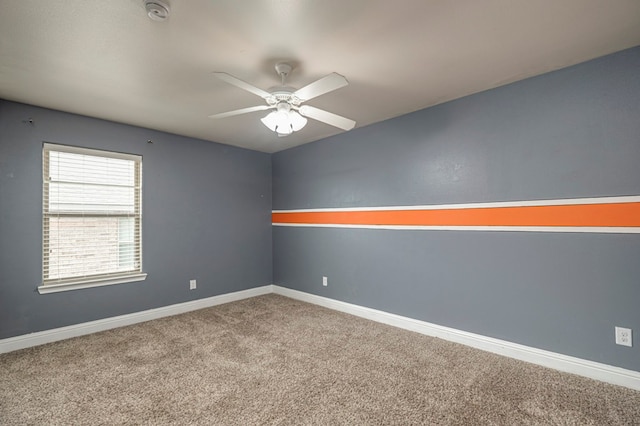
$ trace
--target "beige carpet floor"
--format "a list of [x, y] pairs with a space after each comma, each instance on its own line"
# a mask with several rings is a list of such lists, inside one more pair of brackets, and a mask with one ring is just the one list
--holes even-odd
[[640, 392], [563, 373], [380, 324], [280, 296], [267, 295], [176, 316], [0, 355], [0, 425], [99, 425], [103, 424], [182, 425], [503, 425], [640, 425]]

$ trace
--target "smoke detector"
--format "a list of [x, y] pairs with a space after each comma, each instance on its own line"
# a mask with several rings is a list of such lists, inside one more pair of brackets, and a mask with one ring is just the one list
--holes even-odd
[[168, 3], [164, 1], [160, 0], [144, 0], [145, 8], [150, 19], [157, 21], [163, 21], [167, 19], [170, 13], [170, 8]]

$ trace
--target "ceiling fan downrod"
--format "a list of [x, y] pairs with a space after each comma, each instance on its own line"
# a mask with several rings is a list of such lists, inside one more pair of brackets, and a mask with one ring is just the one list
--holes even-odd
[[281, 84], [284, 88], [285, 84], [285, 81], [288, 76], [292, 70], [294, 68], [289, 64], [284, 62], [280, 62], [275, 65], [275, 69], [277, 73], [281, 78]]

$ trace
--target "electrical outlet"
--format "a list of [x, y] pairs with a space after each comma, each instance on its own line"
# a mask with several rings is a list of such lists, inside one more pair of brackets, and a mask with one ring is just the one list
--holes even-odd
[[625, 346], [632, 347], [632, 330], [628, 328], [615, 327], [615, 340], [616, 344]]
[[323, 276], [322, 283], [323, 286], [328, 286], [328, 280], [327, 276]]
[[190, 290], [192, 290], [196, 289], [197, 286], [196, 281], [197, 280], [194, 279], [190, 280]]

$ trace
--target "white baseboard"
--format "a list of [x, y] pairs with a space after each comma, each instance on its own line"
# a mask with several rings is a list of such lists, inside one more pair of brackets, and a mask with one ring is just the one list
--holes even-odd
[[240, 300], [271, 293], [273, 290], [271, 285], [264, 286], [182, 303], [167, 306], [83, 323], [4, 339], [0, 340], [0, 353], [4, 353], [66, 339], [139, 323], [174, 315]]
[[633, 389], [640, 390], [640, 372], [630, 370], [556, 353], [447, 327], [336, 300], [274, 285], [264, 286], [226, 294], [119, 316], [4, 339], [0, 339], [0, 353], [4, 353], [66, 339], [179, 314], [262, 295], [273, 293], [343, 312], [385, 324], [454, 342], [501, 355], [566, 372]]
[[295, 290], [273, 285], [273, 292], [277, 294], [350, 314], [385, 324], [458, 343], [486, 351], [558, 370], [633, 389], [640, 390], [640, 372], [621, 368], [552, 352], [438, 325], [385, 312]]

